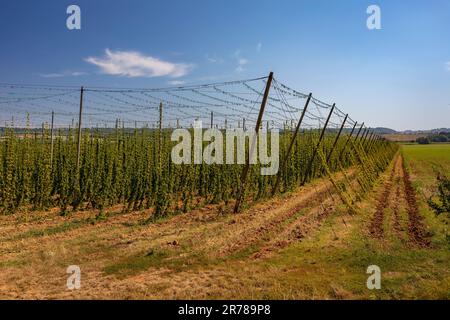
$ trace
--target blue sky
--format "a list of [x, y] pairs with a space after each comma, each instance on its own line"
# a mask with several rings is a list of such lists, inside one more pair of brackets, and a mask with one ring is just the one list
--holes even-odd
[[[189, 1], [110, 1], [100, 0], [80, 1], [30, 1], [17, 0], [0, 2], [0, 82], [15, 83], [134, 87], [146, 87], [223, 81], [233, 79], [245, 79], [265, 75], [272, 70], [278, 80], [303, 92], [310, 92], [327, 102], [334, 102], [356, 120], [365, 120], [371, 127], [384, 126], [396, 129], [427, 129], [450, 126], [450, 1], [366, 1], [362, 0], [258, 1], [203, 0]], [[81, 30], [67, 30], [66, 25], [66, 9], [72, 3], [81, 7]], [[368, 30], [366, 26], [367, 6], [377, 4], [381, 9], [382, 30]], [[129, 59], [132, 66], [122, 64]]]

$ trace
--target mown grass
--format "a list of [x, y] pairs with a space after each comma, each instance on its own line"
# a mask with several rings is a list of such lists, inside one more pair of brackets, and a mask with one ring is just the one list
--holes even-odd
[[18, 234], [7, 240], [14, 241], [26, 239], [36, 237], [48, 236], [66, 232], [78, 228], [90, 223], [84, 220], [74, 220], [72, 221], [65, 222], [56, 226], [49, 227], [41, 229], [32, 229], [22, 233]]
[[175, 249], [165, 248], [152, 248], [144, 252], [142, 252], [136, 255], [125, 257], [118, 261], [108, 265], [103, 268], [103, 272], [107, 275], [114, 275], [120, 278], [124, 278], [130, 276], [143, 272], [151, 268], [162, 268], [169, 269], [173, 272], [180, 272], [188, 270], [194, 270], [198, 268], [216, 264], [221, 260], [213, 261], [200, 252], [195, 252], [188, 248], [179, 248]]
[[[178, 248], [159, 249], [124, 258], [104, 268], [105, 273], [121, 277], [125, 277], [151, 269], [167, 269], [171, 272], [181, 272], [195, 270], [210, 270], [216, 267], [226, 268], [235, 279], [239, 279], [239, 290], [229, 290], [227, 282], [220, 283], [224, 290], [208, 292], [210, 298], [259, 299], [411, 299], [450, 299], [450, 256], [441, 221], [427, 207], [425, 202], [419, 199], [420, 210], [433, 237], [431, 248], [420, 248], [409, 244], [402, 238], [396, 236], [391, 223], [386, 220], [385, 229], [390, 229], [384, 240], [373, 239], [367, 232], [376, 202], [376, 197], [368, 197], [361, 206], [357, 215], [347, 216], [344, 206], [324, 220], [320, 228], [305, 238], [266, 258], [254, 259], [250, 256], [260, 248], [264, 240], [255, 243], [222, 259], [212, 260], [195, 252], [195, 248], [184, 247]], [[418, 147], [418, 160], [413, 158], [415, 150], [411, 149], [407, 161], [417, 178], [426, 172], [433, 173], [432, 165], [436, 163], [446, 165], [447, 155], [440, 159], [442, 145], [439, 146], [433, 157]], [[366, 285], [369, 275], [366, 271], [369, 265], [378, 265], [382, 273], [381, 290], [369, 290]], [[304, 213], [305, 208], [283, 223], [290, 223]], [[384, 187], [381, 180], [372, 194], [377, 194]], [[427, 168], [421, 168], [421, 173], [417, 174], [415, 170], [419, 164]], [[387, 217], [393, 213], [386, 212]], [[407, 210], [400, 206], [401, 211]]]
[[[359, 206], [358, 214], [350, 217], [343, 206], [325, 218], [320, 226], [301, 240], [263, 259], [252, 259], [252, 254], [260, 249], [262, 245], [277, 234], [270, 233], [265, 238], [228, 256], [212, 258], [208, 253], [197, 249], [194, 243], [180, 239], [177, 245], [158, 245], [148, 242], [118, 248], [110, 245], [125, 232], [136, 233], [147, 226], [133, 223], [120, 224], [121, 228], [106, 237], [74, 238], [65, 242], [67, 247], [73, 248], [77, 255], [68, 254], [58, 258], [63, 271], [66, 265], [80, 262], [81, 266], [85, 255], [103, 258], [96, 269], [105, 275], [125, 279], [134, 275], [160, 269], [165, 275], [166, 270], [171, 275], [175, 273], [188, 277], [192, 271], [199, 273], [221, 270], [220, 276], [209, 279], [210, 288], [200, 282], [195, 292], [189, 290], [183, 291], [175, 298], [269, 299], [427, 299], [450, 299], [450, 252], [445, 240], [444, 226], [419, 195], [420, 212], [424, 217], [432, 237], [432, 246], [428, 248], [419, 248], [406, 243], [392, 232], [382, 240], [372, 238], [367, 230], [375, 208], [377, 195], [382, 187], [381, 180], [374, 190], [368, 194]], [[432, 185], [434, 177], [433, 165], [448, 166], [450, 162], [450, 145], [412, 146], [403, 149], [414, 183], [428, 177]], [[368, 265], [378, 265], [382, 270], [381, 290], [370, 290], [365, 286], [368, 276], [366, 272]], [[66, 224], [41, 230], [33, 230], [20, 234], [21, 238], [54, 234], [78, 227], [76, 221], [74, 225]], [[162, 281], [148, 288], [147, 294], [157, 297], [165, 297], [179, 285]], [[11, 268], [26, 264], [18, 259], [0, 262], [0, 267]], [[291, 223], [309, 209], [303, 209], [281, 223], [280, 228]], [[392, 224], [386, 222], [385, 228], [392, 229]], [[134, 292], [137, 298], [145, 297]], [[123, 227], [129, 227], [124, 232]]]
[[[341, 299], [450, 299], [450, 252], [445, 237], [445, 229], [441, 220], [428, 209], [426, 203], [419, 198], [420, 212], [424, 217], [432, 237], [432, 248], [422, 248], [407, 244], [402, 238], [391, 235], [382, 240], [372, 238], [367, 231], [376, 202], [372, 197], [361, 207], [358, 214], [354, 216], [346, 224], [341, 221], [343, 213], [329, 217], [316, 234], [285, 249], [267, 261], [257, 262], [257, 269], [270, 269], [270, 278], [261, 279], [259, 285], [263, 290], [252, 290], [251, 294], [254, 298], [291, 299], [305, 298], [310, 299], [330, 298]], [[420, 147], [408, 150], [408, 162], [417, 179], [425, 173], [433, 173], [432, 165], [438, 164], [447, 165], [449, 156], [445, 151], [449, 146], [440, 145], [432, 150], [431, 155]], [[366, 285], [368, 275], [366, 271], [369, 265], [378, 265], [381, 270], [381, 290], [369, 290]], [[249, 291], [242, 291], [238, 297], [245, 298], [249, 296]], [[382, 187], [381, 180], [373, 192], [378, 193]], [[421, 166], [421, 172], [417, 174], [414, 169]], [[335, 229], [338, 237], [334, 237]], [[388, 223], [386, 227], [393, 228]]]
[[437, 172], [441, 172], [446, 174], [450, 174], [450, 144], [436, 144], [422, 145], [415, 144], [411, 145], [402, 145], [402, 152], [414, 175], [413, 179], [416, 186], [422, 188], [429, 188], [435, 185]]
[[[450, 272], [447, 268], [450, 264], [450, 256], [445, 244], [441, 242], [433, 248], [416, 248], [407, 246], [399, 239], [395, 240], [389, 239], [389, 244], [370, 238], [365, 232], [368, 222], [368, 216], [360, 215], [353, 218], [350, 236], [333, 239], [332, 228], [346, 228], [340, 225], [339, 217], [329, 220], [315, 237], [289, 247], [265, 263], [280, 272], [273, 272], [271, 282], [268, 289], [255, 298], [271, 298], [275, 299], [296, 298], [318, 299], [323, 298], [354, 299], [450, 299]], [[378, 265], [381, 270], [381, 290], [369, 290], [365, 284], [369, 275], [366, 271], [369, 265]], [[272, 290], [277, 286], [279, 290]]]

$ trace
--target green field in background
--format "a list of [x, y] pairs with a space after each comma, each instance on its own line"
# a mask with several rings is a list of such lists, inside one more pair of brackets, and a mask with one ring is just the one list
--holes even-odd
[[414, 176], [412, 177], [417, 186], [428, 187], [436, 183], [436, 177], [438, 172], [445, 175], [450, 176], [450, 144], [434, 144], [424, 145], [413, 144], [409, 145], [402, 145], [401, 150]]

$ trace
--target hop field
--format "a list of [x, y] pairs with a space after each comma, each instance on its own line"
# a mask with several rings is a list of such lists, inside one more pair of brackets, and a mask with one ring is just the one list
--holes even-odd
[[[62, 214], [72, 211], [91, 209], [100, 210], [119, 204], [127, 211], [153, 208], [153, 215], [160, 217], [169, 213], [184, 212], [201, 205], [222, 203], [226, 206], [238, 197], [240, 176], [244, 165], [174, 164], [171, 160], [171, 150], [175, 143], [170, 140], [171, 131], [159, 130], [144, 129], [116, 129], [114, 133], [105, 133], [100, 130], [83, 130], [82, 136], [80, 165], [77, 170], [77, 146], [75, 133], [70, 129], [65, 137], [59, 131], [52, 142], [46, 129], [40, 137], [29, 132], [18, 138], [13, 129], [7, 130], [0, 144], [0, 161], [1, 211], [5, 214], [13, 213], [21, 208], [31, 211], [59, 207]], [[377, 174], [383, 170], [396, 150], [395, 145], [380, 141], [369, 147], [357, 141], [351, 142], [354, 148], [349, 147], [343, 152], [334, 152], [328, 162], [317, 156], [309, 169], [308, 165], [319, 137], [318, 130], [308, 130], [300, 133], [295, 139], [287, 164], [280, 172], [282, 192], [291, 190], [305, 180], [309, 180], [354, 166], [362, 166], [359, 157], [362, 152], [375, 163], [361, 170], [360, 183], [368, 188]], [[247, 199], [257, 201], [270, 196], [277, 176], [261, 176], [260, 165], [252, 165], [248, 181]], [[330, 154], [337, 133], [326, 135], [321, 146], [321, 154]], [[292, 131], [286, 130], [280, 136], [280, 154], [284, 155], [293, 136]], [[346, 139], [342, 139], [334, 148], [341, 151]]]
[[[14, 97], [5, 100], [14, 115], [24, 108], [30, 110], [23, 121], [16, 115], [4, 130], [0, 144], [0, 213], [9, 214], [22, 210], [30, 212], [58, 207], [62, 215], [79, 210], [94, 209], [102, 219], [105, 209], [120, 204], [124, 211], [148, 210], [146, 219], [155, 219], [210, 204], [221, 204], [226, 212], [230, 203], [234, 203], [237, 212], [242, 201], [248, 203], [269, 197], [280, 191], [285, 192], [321, 176], [329, 177], [342, 200], [350, 209], [363, 193], [368, 191], [378, 175], [383, 171], [398, 148], [396, 144], [383, 139], [352, 119], [337, 107], [292, 89], [274, 79], [272, 72], [268, 77], [246, 80], [184, 87], [153, 89], [113, 89], [31, 86], [0, 86], [2, 94]], [[265, 176], [260, 174], [261, 164], [249, 164], [250, 140], [245, 145], [245, 164], [209, 165], [204, 161], [197, 164], [174, 164], [170, 153], [176, 143], [170, 138], [174, 129], [183, 128], [193, 131], [191, 120], [200, 121], [222, 132], [235, 129], [258, 132], [276, 129], [280, 131], [279, 147], [280, 167], [277, 175]], [[348, 181], [337, 183], [333, 177], [334, 173], [351, 167], [357, 168], [360, 192], [353, 191]], [[51, 111], [51, 124], [43, 121], [47, 104], [55, 104], [66, 111]], [[127, 127], [130, 121], [118, 118], [124, 114], [141, 116], [140, 120], [132, 120], [134, 128]], [[104, 125], [86, 127], [86, 121], [92, 124], [93, 118], [102, 121]], [[231, 142], [231, 149], [236, 150], [237, 146], [233, 141], [223, 144], [224, 154]], [[75, 106], [79, 106], [78, 112], [67, 112]], [[39, 130], [35, 127], [40, 120], [43, 124]], [[61, 121], [54, 127], [54, 117]], [[74, 115], [78, 115], [78, 123], [73, 122]]]

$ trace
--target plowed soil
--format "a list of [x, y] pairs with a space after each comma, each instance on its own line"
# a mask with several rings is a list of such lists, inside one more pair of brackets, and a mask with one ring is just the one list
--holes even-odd
[[[408, 171], [406, 170], [403, 157], [399, 154], [395, 159], [389, 175], [383, 184], [383, 189], [377, 201], [376, 210], [369, 227], [369, 231], [372, 236], [378, 239], [383, 238], [387, 232], [391, 232], [400, 238], [408, 239], [410, 243], [417, 246], [426, 247], [430, 246], [430, 235], [426, 230], [423, 220], [423, 218], [420, 214], [415, 191], [412, 185]], [[408, 217], [402, 217], [402, 210], [406, 211]], [[408, 224], [406, 228], [402, 225], [407, 218]], [[386, 227], [394, 230], [385, 230]]]

